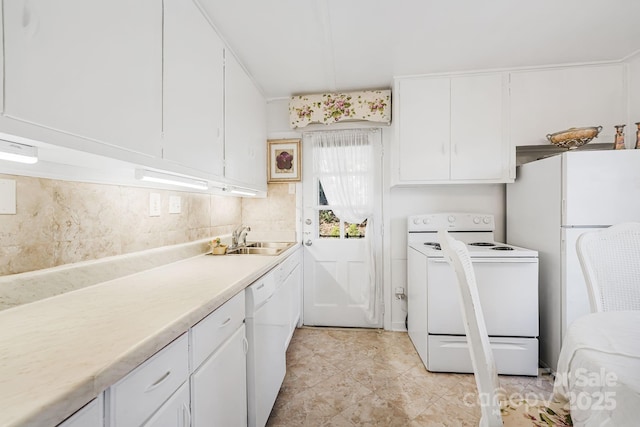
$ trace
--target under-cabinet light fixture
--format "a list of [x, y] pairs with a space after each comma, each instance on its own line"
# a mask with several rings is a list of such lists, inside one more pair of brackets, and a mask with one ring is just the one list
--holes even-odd
[[226, 191], [230, 192], [228, 193], [244, 196], [252, 196], [250, 197], [256, 196], [256, 192], [250, 190], [239, 188], [230, 187], [225, 190]]
[[33, 146], [2, 140], [0, 140], [0, 159], [16, 162], [30, 164], [34, 164], [38, 162], [37, 148]]
[[143, 181], [167, 184], [183, 187], [204, 190], [208, 190], [208, 183], [205, 181], [183, 176], [174, 175], [155, 171], [140, 169], [136, 169], [136, 178]]

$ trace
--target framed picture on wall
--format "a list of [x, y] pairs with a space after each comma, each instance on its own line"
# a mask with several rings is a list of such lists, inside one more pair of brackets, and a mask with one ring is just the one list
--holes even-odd
[[301, 139], [281, 139], [279, 140], [268, 140], [268, 182], [288, 182], [301, 180]]

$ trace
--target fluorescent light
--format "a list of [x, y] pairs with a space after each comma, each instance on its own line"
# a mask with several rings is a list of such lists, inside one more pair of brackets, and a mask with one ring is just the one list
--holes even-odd
[[251, 191], [249, 190], [233, 188], [231, 188], [226, 191], [228, 191], [232, 194], [242, 195], [247, 196], [256, 196], [256, 192]]
[[32, 146], [1, 140], [0, 141], [0, 159], [16, 162], [30, 164], [34, 164], [38, 162], [37, 148]]
[[208, 183], [205, 181], [187, 177], [170, 174], [154, 171], [138, 169], [136, 172], [136, 178], [143, 181], [167, 184], [189, 188], [204, 190], [208, 190]]

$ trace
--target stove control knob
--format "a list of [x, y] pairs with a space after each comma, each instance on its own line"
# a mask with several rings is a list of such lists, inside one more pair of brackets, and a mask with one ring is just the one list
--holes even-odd
[[449, 223], [454, 223], [456, 221], [456, 217], [452, 215], [448, 216], [448, 219]]
[[489, 224], [490, 222], [490, 217], [486, 216], [488, 217], [484, 217], [483, 221], [485, 224]]
[[421, 222], [419, 218], [415, 218], [413, 221], [413, 223], [417, 225]]
[[482, 220], [478, 217], [474, 217], [473, 221], [475, 225], [476, 224], [479, 224], [481, 221]]
[[432, 221], [431, 220], [430, 218], [426, 218], [422, 220], [423, 224], [428, 224]]

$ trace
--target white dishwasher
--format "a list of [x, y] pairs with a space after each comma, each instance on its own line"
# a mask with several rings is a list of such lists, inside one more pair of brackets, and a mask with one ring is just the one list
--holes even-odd
[[247, 356], [247, 383], [248, 427], [264, 427], [267, 421], [285, 376], [286, 366], [286, 348], [290, 325], [288, 312], [289, 299], [285, 288], [281, 286], [273, 271], [264, 276], [246, 289], [246, 333], [249, 346]]

